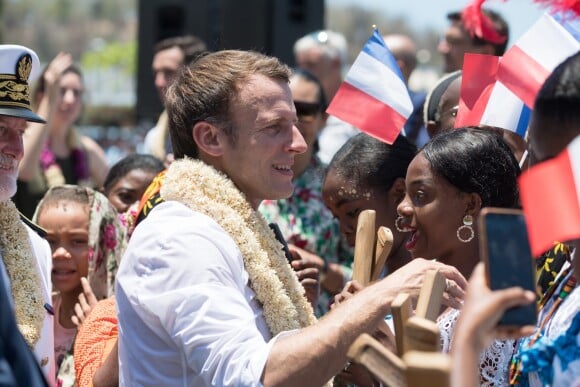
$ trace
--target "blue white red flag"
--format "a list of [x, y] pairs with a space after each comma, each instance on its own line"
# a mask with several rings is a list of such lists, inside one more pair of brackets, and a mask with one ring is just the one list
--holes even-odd
[[462, 75], [460, 99], [455, 123], [455, 127], [486, 125], [502, 128], [516, 133], [525, 138], [531, 112], [524, 102], [497, 80], [497, 71], [502, 59], [497, 56], [478, 54], [465, 54]]
[[392, 144], [400, 133], [413, 108], [412, 102], [400, 70], [394, 58], [376, 28], [348, 72], [344, 81], [327, 109], [327, 113], [335, 116], [351, 124], [366, 133], [386, 143]]
[[578, 16], [571, 11], [569, 12], [561, 13], [556, 13], [552, 14], [554, 20], [561, 24], [577, 41], [580, 41], [580, 20]]
[[503, 56], [497, 72], [498, 80], [523, 101], [528, 107], [533, 108], [535, 97], [545, 80], [556, 66], [575, 53], [580, 49], [580, 43], [557, 21], [546, 12], [542, 17], [507, 50]]

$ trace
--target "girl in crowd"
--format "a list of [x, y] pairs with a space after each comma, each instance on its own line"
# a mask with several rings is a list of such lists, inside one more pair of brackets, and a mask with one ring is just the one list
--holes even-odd
[[142, 154], [133, 154], [122, 159], [112, 166], [105, 179], [103, 188], [103, 192], [120, 215], [121, 222], [127, 227], [127, 236], [130, 237], [136, 225], [139, 203], [146, 189], [158, 173], [162, 172], [165, 168], [162, 162], [153, 156]]
[[[464, 277], [468, 278], [479, 261], [478, 236], [476, 219], [483, 207], [517, 208], [519, 201], [517, 178], [520, 172], [518, 163], [510, 149], [500, 135], [491, 131], [472, 128], [460, 128], [434, 137], [415, 157], [407, 169], [405, 197], [398, 207], [398, 224], [411, 234], [405, 244], [413, 258], [422, 257], [456, 267]], [[508, 381], [508, 363], [513, 351], [513, 341], [494, 341], [480, 356], [480, 380], [482, 385], [505, 385]], [[438, 319], [441, 336], [443, 352], [449, 352], [453, 339], [454, 327], [460, 311], [449, 307]]]
[[347, 240], [350, 246], [354, 246], [355, 242], [358, 215], [362, 210], [371, 209], [376, 211], [376, 230], [381, 226], [387, 226], [393, 233], [394, 243], [386, 264], [386, 272], [391, 273], [410, 261], [410, 255], [404, 246], [405, 235], [397, 230], [395, 220], [397, 215], [396, 208], [405, 195], [405, 176], [407, 168], [416, 153], [416, 147], [403, 136], [399, 136], [392, 145], [384, 143], [364, 133], [360, 133], [352, 138], [336, 153], [328, 167], [323, 184], [323, 198], [326, 205], [339, 220], [341, 232]]
[[73, 63], [70, 54], [59, 53], [45, 69], [38, 82], [34, 95], [36, 113], [46, 118], [46, 124], [30, 124], [24, 136], [24, 156], [19, 166], [19, 182], [18, 191], [14, 199], [17, 206], [25, 215], [31, 216], [37, 204], [49, 187], [65, 184], [99, 187], [103, 184], [108, 168], [104, 152], [96, 142], [88, 137], [79, 134], [74, 127], [82, 112], [83, 104], [84, 85], [80, 69]]
[[[69, 185], [50, 188], [40, 203], [34, 216], [35, 222], [45, 229], [47, 233], [46, 239], [50, 244], [53, 256], [52, 283], [56, 292], [53, 297], [55, 345], [55, 359], [57, 360], [58, 378], [65, 385], [69, 385], [69, 377], [75, 373], [72, 364], [72, 357], [66, 354], [72, 347], [77, 328], [70, 318], [75, 314], [75, 305], [83, 291], [89, 284], [96, 299], [102, 299], [112, 294], [116, 270], [125, 246], [125, 229], [118, 220], [117, 213], [105, 196], [89, 188]], [[83, 284], [81, 280], [84, 276], [89, 280]]]
[[[97, 302], [95, 297], [90, 293], [90, 289], [86, 289], [86, 300], [79, 300], [76, 318], [80, 325], [75, 342], [75, 372], [78, 385], [91, 385], [97, 386], [101, 383], [118, 385], [117, 343], [118, 332], [117, 328], [116, 305], [114, 297]], [[127, 235], [129, 238], [134, 227], [137, 214], [136, 207], [148, 186], [159, 172], [164, 170], [163, 162], [150, 155], [136, 154], [125, 157], [112, 166], [105, 180], [103, 191], [111, 203], [120, 214], [121, 221], [127, 228]]]
[[128, 211], [131, 206], [140, 201], [143, 194], [148, 186], [157, 174], [165, 169], [163, 163], [153, 156], [144, 154], [134, 154], [125, 157], [112, 166], [104, 181], [103, 192], [120, 214]]

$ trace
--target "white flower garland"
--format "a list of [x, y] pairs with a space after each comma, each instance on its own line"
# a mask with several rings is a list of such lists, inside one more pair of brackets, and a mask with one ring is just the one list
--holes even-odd
[[273, 233], [262, 216], [250, 206], [246, 199], [229, 178], [212, 167], [198, 160], [184, 159], [173, 162], [166, 175], [160, 194], [165, 201], [173, 200], [181, 202], [193, 210], [211, 217], [233, 238], [241, 252], [245, 268], [249, 275], [250, 285], [262, 305], [264, 318], [273, 336], [281, 332], [308, 326], [317, 322], [311, 306], [304, 296], [304, 290], [286, 259], [281, 245], [275, 238]]
[[20, 216], [14, 204], [11, 200], [0, 202], [0, 247], [4, 264], [10, 280], [15, 309], [15, 316], [20, 330], [30, 348], [34, 348], [40, 336], [45, 313], [43, 306], [42, 287], [39, 275], [36, 269], [37, 265], [34, 258], [28, 233], [21, 221]]

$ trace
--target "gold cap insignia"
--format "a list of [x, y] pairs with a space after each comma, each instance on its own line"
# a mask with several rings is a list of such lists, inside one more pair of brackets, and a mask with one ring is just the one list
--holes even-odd
[[16, 64], [15, 74], [18, 80], [27, 81], [29, 77], [32, 70], [32, 58], [30, 54], [27, 53], [20, 56]]

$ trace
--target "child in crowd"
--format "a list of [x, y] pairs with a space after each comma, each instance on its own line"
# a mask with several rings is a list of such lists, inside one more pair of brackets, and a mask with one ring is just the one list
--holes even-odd
[[[38, 205], [34, 218], [37, 223], [47, 231], [46, 238], [50, 244], [53, 256], [53, 267], [51, 275], [54, 292], [53, 298], [55, 346], [55, 358], [57, 362], [58, 385], [69, 385], [68, 375], [74, 377], [74, 370], [72, 366], [72, 356], [67, 356], [73, 344], [77, 328], [70, 318], [75, 314], [75, 305], [86, 287], [90, 285], [96, 299], [104, 299], [113, 293], [114, 278], [120, 258], [125, 246], [125, 229], [119, 221], [117, 212], [104, 195], [89, 188], [70, 185], [52, 187]], [[88, 284], [80, 282], [83, 277], [88, 278]]]
[[376, 229], [384, 225], [392, 231], [394, 240], [393, 245], [386, 264], [387, 272], [391, 273], [410, 261], [410, 255], [404, 246], [406, 235], [398, 231], [395, 224], [397, 216], [397, 206], [405, 195], [405, 175], [409, 164], [416, 154], [417, 148], [402, 135], [391, 145], [382, 142], [364, 133], [360, 133], [352, 138], [336, 153], [328, 167], [323, 184], [323, 200], [334, 216], [339, 220], [341, 232], [351, 247], [355, 242], [358, 215], [362, 210], [371, 209], [376, 211]]
[[119, 213], [124, 213], [128, 211], [131, 206], [140, 201], [143, 194], [148, 186], [157, 174], [165, 169], [163, 163], [153, 156], [144, 154], [133, 154], [122, 159], [112, 166], [105, 179], [102, 191]]

